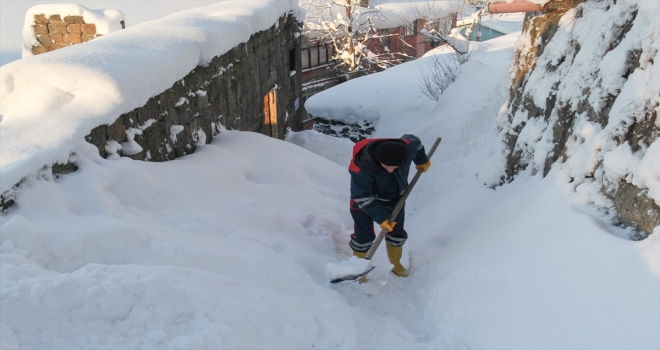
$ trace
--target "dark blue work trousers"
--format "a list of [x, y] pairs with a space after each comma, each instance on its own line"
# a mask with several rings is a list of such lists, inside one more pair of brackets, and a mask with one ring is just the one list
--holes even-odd
[[[354, 232], [351, 236], [351, 240], [348, 245], [355, 251], [360, 252], [365, 252], [370, 249], [376, 237], [374, 230], [374, 220], [367, 214], [352, 203], [350, 212], [354, 221]], [[394, 221], [396, 222], [392, 232], [387, 233], [385, 237], [386, 242], [394, 246], [402, 246], [408, 238], [407, 233], [404, 228], [405, 210], [405, 204], [401, 209]], [[399, 198], [393, 200], [385, 203], [391, 213], [398, 202]]]

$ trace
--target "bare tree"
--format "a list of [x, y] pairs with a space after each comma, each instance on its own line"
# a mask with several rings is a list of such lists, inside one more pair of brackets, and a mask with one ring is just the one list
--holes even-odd
[[442, 94], [450, 84], [454, 82], [461, 65], [467, 61], [473, 52], [472, 49], [465, 53], [453, 52], [446, 54], [440, 54], [431, 56], [432, 63], [425, 68], [421, 69], [418, 75], [418, 88], [424, 95], [437, 102]]
[[469, 36], [475, 21], [470, 22], [466, 29], [468, 38], [464, 37], [458, 28], [454, 28], [455, 20], [462, 20], [464, 13], [478, 14], [479, 18], [484, 10], [487, 0], [454, 0], [450, 1], [448, 6], [446, 5], [439, 7], [437, 2], [430, 0], [424, 2], [411, 2], [411, 6], [414, 11], [414, 16], [415, 20], [423, 20], [423, 27], [420, 31], [421, 34], [430, 39], [437, 42], [445, 42], [457, 52], [465, 55], [470, 51]]
[[382, 10], [362, 7], [359, 0], [311, 0], [304, 4], [307, 11], [307, 19], [302, 33], [309, 39], [331, 44], [334, 50], [333, 57], [340, 67], [352, 74], [366, 73], [390, 67], [401, 62], [401, 55], [396, 55], [386, 50], [380, 53], [369, 49], [368, 41], [391, 37], [397, 35], [380, 32], [374, 24], [374, 20], [383, 19], [386, 15]]
[[404, 52], [391, 52], [385, 44], [383, 49], [373, 43], [382, 40], [399, 40], [405, 46], [411, 47], [399, 34], [379, 29], [381, 22], [396, 22], [400, 25], [412, 25], [418, 19], [424, 20], [425, 26], [419, 33], [437, 41], [446, 42], [459, 53], [466, 54], [469, 50], [468, 41], [456, 30], [452, 30], [455, 13], [462, 13], [476, 2], [486, 0], [449, 0], [449, 9], [445, 0], [440, 4], [432, 0], [413, 2], [409, 0], [410, 10], [406, 13], [385, 10], [379, 7], [370, 8], [361, 6], [368, 1], [356, 0], [302, 0], [301, 5], [308, 11], [302, 34], [309, 40], [331, 45], [333, 49], [332, 59], [338, 63], [338, 67], [351, 75], [359, 75], [385, 69], [409, 59], [416, 58], [416, 55], [410, 55]]

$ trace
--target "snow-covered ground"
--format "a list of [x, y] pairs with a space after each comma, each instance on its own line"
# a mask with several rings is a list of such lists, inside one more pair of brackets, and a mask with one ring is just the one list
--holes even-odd
[[[425, 174], [409, 200], [407, 224], [410, 238], [405, 248], [414, 272], [407, 289], [398, 291], [396, 302], [406, 299], [409, 304], [400, 306], [398, 318], [410, 321], [418, 341], [455, 347], [461, 344], [468, 348], [599, 348], [658, 348], [660, 344], [660, 259], [659, 228], [645, 241], [633, 242], [622, 239], [620, 229], [604, 224], [608, 220], [589, 207], [585, 193], [577, 194], [560, 169], [552, 171], [548, 177], [522, 176], [514, 182], [492, 190], [484, 185], [484, 179], [492, 177], [492, 155], [498, 111], [505, 101], [513, 46], [517, 33], [479, 44], [472, 58], [437, 103], [431, 103], [419, 91], [418, 72], [433, 61], [429, 57], [399, 66], [378, 74], [350, 81], [311, 98], [305, 106], [313, 115], [350, 120], [362, 115], [377, 121], [375, 137], [396, 137], [409, 132], [420, 136], [427, 145], [438, 135], [444, 139], [433, 158], [431, 170]], [[424, 312], [406, 312], [411, 304]]]
[[78, 149], [78, 171], [58, 178], [31, 179], [20, 193], [15, 207], [0, 219], [0, 347], [4, 349], [216, 349], [223, 348], [468, 349], [656, 349], [660, 347], [660, 227], [645, 241], [635, 242], [619, 238], [616, 228], [605, 225], [557, 168], [545, 178], [527, 175], [494, 190], [482, 184], [489, 171], [495, 136], [495, 119], [505, 99], [516, 33], [479, 44], [478, 49], [437, 103], [426, 98], [418, 89], [417, 72], [432, 60], [427, 57], [377, 74], [353, 80], [313, 97], [306, 107], [318, 116], [374, 119], [377, 137], [398, 137], [405, 133], [417, 134], [427, 146], [437, 137], [444, 139], [407, 203], [407, 230], [410, 237], [404, 248], [404, 265], [411, 267], [411, 276], [403, 280], [390, 273], [384, 249], [377, 251], [369, 283], [331, 285], [325, 274], [328, 263], [344, 260], [351, 254], [347, 243], [353, 226], [348, 210], [350, 143], [309, 131], [289, 134], [286, 142], [249, 132], [223, 131], [208, 145], [199, 148], [194, 154], [166, 163], [101, 159], [92, 145]]

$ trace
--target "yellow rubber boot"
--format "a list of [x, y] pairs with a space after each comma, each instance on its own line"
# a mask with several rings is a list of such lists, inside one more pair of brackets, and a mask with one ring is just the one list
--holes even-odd
[[402, 245], [397, 247], [393, 246], [386, 242], [386, 247], [388, 256], [390, 263], [394, 265], [394, 267], [392, 270], [393, 273], [400, 277], [408, 277], [409, 275], [408, 271], [403, 266], [400, 261], [402, 256], [403, 249]]
[[[357, 257], [362, 259], [366, 258], [366, 256], [368, 252], [363, 252], [353, 251], [353, 255]], [[363, 276], [358, 279], [359, 284], [360, 283], [364, 283], [368, 282], [368, 278], [365, 276]]]

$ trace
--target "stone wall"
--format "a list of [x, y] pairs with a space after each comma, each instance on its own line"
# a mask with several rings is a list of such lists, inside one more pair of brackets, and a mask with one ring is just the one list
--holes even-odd
[[[300, 53], [299, 24], [293, 15], [280, 18], [279, 22], [268, 30], [254, 34], [247, 43], [241, 44], [223, 55], [215, 58], [205, 67], [199, 66], [167, 90], [147, 101], [144, 106], [122, 115], [111, 125], [102, 125], [92, 130], [86, 137], [87, 141], [97, 146], [101, 155], [105, 157], [126, 156], [137, 160], [166, 161], [191, 153], [199, 146], [207, 143], [223, 128], [237, 130], [258, 132], [283, 139], [287, 128], [302, 130], [302, 105], [300, 99], [302, 95], [302, 83]], [[264, 110], [264, 98], [274, 91], [277, 104], [276, 125], [269, 125]]]
[[[62, 16], [58, 14], [54, 14], [47, 17], [45, 14], [36, 14], [34, 17], [34, 23], [32, 26], [35, 37], [40, 44], [32, 47], [32, 53], [36, 55], [55, 50], [63, 47], [87, 42], [102, 35], [97, 33], [96, 25], [93, 23], [85, 23], [82, 16]], [[124, 21], [120, 21], [123, 29], [125, 26]]]

